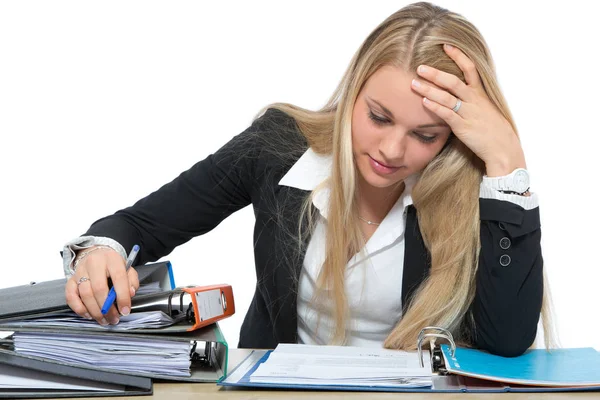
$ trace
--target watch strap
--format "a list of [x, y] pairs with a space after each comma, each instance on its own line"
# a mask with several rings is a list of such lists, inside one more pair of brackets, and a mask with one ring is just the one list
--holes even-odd
[[[484, 175], [482, 183], [491, 188], [503, 192], [517, 194], [525, 194], [529, 189], [529, 177], [526, 169], [522, 168], [516, 168], [511, 174], [503, 176], [493, 177], [489, 177]], [[527, 180], [522, 181], [523, 177]], [[520, 179], [520, 181], [516, 181], [515, 179]]]

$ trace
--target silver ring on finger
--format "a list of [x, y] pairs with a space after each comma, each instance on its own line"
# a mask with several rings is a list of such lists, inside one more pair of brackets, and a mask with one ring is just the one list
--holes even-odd
[[458, 112], [462, 104], [462, 101], [459, 99], [457, 99], [457, 103], [456, 104], [452, 109], [452, 112], [453, 110], [456, 114]]
[[85, 282], [90, 281], [90, 279], [88, 277], [84, 276], [80, 278], [77, 282], [77, 286], [79, 287], [79, 285]]

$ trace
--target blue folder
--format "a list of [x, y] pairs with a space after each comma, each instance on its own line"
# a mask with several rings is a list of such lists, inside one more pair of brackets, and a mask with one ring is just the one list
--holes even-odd
[[259, 366], [269, 358], [272, 350], [255, 350], [229, 374], [218, 382], [218, 386], [256, 389], [264, 388], [273, 389], [336, 391], [424, 392], [456, 393], [467, 392], [489, 393], [508, 392], [554, 392], [577, 391], [600, 391], [600, 354], [594, 348], [559, 349], [549, 352], [544, 349], [529, 350], [521, 356], [512, 358], [496, 356], [480, 350], [457, 348], [453, 358], [448, 345], [442, 345], [441, 349], [445, 360], [445, 367], [452, 372], [446, 375], [439, 375], [432, 371], [433, 379], [433, 386], [414, 388], [405, 388], [377, 385], [370, 386], [336, 385], [269, 383], [250, 382], [250, 376]]
[[508, 384], [523, 385], [552, 386], [600, 386], [600, 353], [593, 348], [554, 349], [550, 351], [543, 349], [537, 349], [529, 350], [519, 357], [507, 358], [494, 355], [478, 350], [457, 347], [453, 358], [449, 345], [443, 344], [441, 348], [444, 355], [446, 369], [451, 373], [483, 379], [503, 382]]

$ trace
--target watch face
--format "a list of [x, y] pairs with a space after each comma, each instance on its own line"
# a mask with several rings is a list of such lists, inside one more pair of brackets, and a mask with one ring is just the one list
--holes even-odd
[[525, 192], [529, 187], [529, 178], [528, 173], [524, 170], [520, 170], [515, 173], [513, 180], [513, 182], [515, 186], [515, 190], [519, 193]]

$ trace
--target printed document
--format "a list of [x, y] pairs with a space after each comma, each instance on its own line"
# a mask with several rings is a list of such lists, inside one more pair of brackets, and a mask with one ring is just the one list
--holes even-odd
[[347, 346], [316, 346], [297, 344], [279, 344], [266, 361], [260, 365], [250, 378], [250, 382], [261, 383], [278, 383], [324, 385], [347, 385], [415, 387], [431, 386], [432, 382], [431, 364], [428, 355], [424, 355], [424, 367], [420, 367], [417, 353], [396, 350]]

